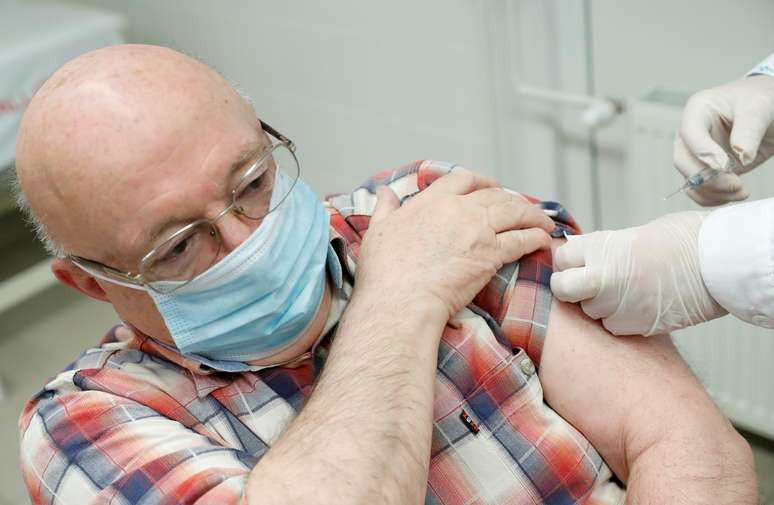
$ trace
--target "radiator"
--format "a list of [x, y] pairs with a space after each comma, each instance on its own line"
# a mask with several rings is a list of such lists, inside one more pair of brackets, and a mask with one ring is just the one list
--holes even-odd
[[[718, 320], [674, 333], [674, 340], [686, 360], [690, 364], [713, 398], [738, 427], [774, 439], [774, 335], [774, 331], [758, 328], [730, 317]], [[630, 105], [628, 158], [626, 170], [628, 201], [626, 212], [629, 223], [642, 223], [668, 212], [698, 208], [686, 195], [678, 195], [665, 202], [662, 198], [684, 182], [675, 169], [670, 169], [673, 140], [687, 94], [658, 88]], [[774, 165], [756, 170], [745, 176], [745, 184], [752, 189], [752, 198], [774, 197]]]

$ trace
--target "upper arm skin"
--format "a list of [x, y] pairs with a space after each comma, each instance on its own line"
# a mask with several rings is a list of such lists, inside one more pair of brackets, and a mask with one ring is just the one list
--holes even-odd
[[546, 401], [561, 415], [582, 432], [606, 460], [611, 469], [625, 482], [629, 477], [632, 463], [657, 443], [675, 443], [685, 447], [685, 454], [674, 453], [675, 463], [681, 464], [680, 458], [705, 457], [709, 452], [739, 445], [741, 438], [714, 404], [675, 348], [668, 335], [648, 337], [614, 337], [604, 329], [600, 323], [587, 317], [578, 306], [554, 300], [539, 371]]

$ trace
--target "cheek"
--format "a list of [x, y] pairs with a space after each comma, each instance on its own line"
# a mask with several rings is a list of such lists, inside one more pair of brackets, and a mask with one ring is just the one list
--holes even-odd
[[117, 313], [122, 320], [134, 326], [144, 333], [164, 342], [173, 343], [162, 317], [158, 311], [150, 295], [146, 292], [123, 287], [105, 282], [101, 283], [102, 287]]

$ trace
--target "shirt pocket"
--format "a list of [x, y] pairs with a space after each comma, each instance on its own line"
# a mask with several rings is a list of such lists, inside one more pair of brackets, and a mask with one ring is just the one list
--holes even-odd
[[518, 349], [507, 358], [489, 369], [487, 374], [470, 390], [464, 393], [453, 384], [440, 369], [436, 387], [436, 407], [427, 497], [439, 503], [580, 503], [604, 481], [609, 473], [600, 455], [583, 436], [544, 402], [543, 391], [533, 362], [524, 350]]

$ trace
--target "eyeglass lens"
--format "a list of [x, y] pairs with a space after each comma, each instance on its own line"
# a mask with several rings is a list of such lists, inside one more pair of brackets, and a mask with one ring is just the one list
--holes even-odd
[[[205, 271], [215, 263], [222, 245], [221, 238], [214, 223], [202, 221], [182, 232], [177, 232], [155, 248], [143, 271], [146, 281], [152, 284], [155, 289], [162, 291], [171, 291]], [[298, 164], [293, 154], [281, 143], [259, 163], [249, 163], [233, 193], [233, 203], [236, 211], [254, 221], [261, 220], [278, 205], [285, 200], [287, 194], [272, 195], [278, 170], [282, 170], [287, 177], [294, 181], [298, 176]], [[293, 185], [283, 185], [283, 190], [289, 193]], [[173, 281], [174, 285], [170, 286], [164, 285], [164, 281]]]

